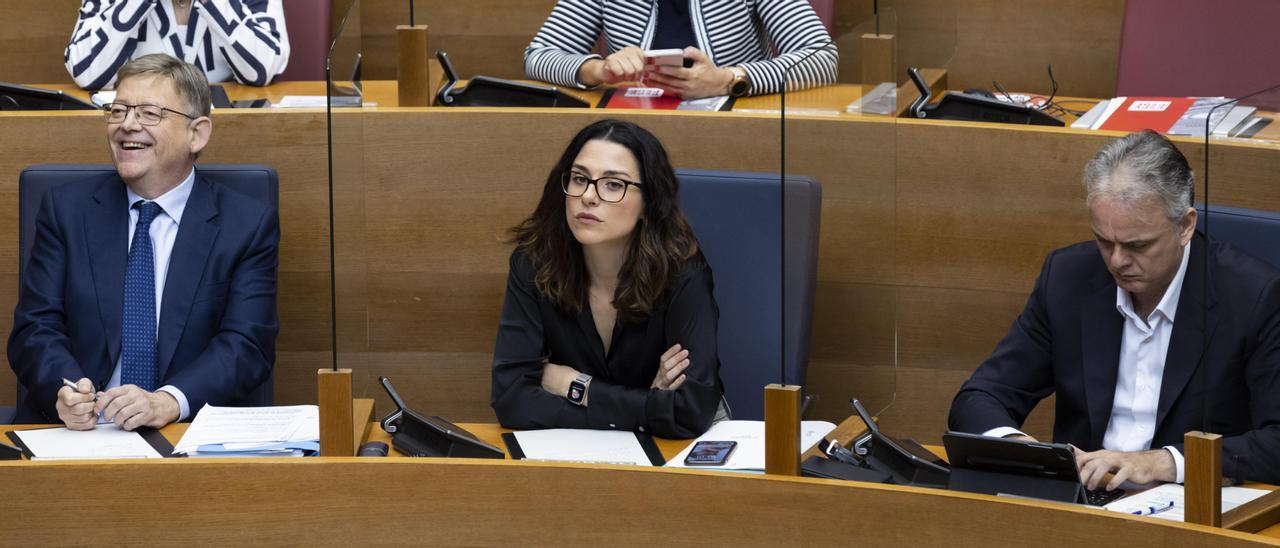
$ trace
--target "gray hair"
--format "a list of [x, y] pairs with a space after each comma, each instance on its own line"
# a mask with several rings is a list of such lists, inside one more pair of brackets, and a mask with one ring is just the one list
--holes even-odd
[[1086, 166], [1083, 177], [1087, 204], [1092, 206], [1098, 197], [1117, 198], [1122, 204], [1133, 205], [1150, 198], [1160, 199], [1169, 220], [1176, 224], [1193, 204], [1195, 182], [1193, 173], [1185, 157], [1170, 140], [1152, 130], [1143, 130], [1109, 142]]
[[211, 94], [207, 78], [202, 70], [186, 62], [165, 54], [149, 54], [129, 61], [121, 67], [117, 73], [116, 86], [128, 78], [138, 76], [163, 76], [172, 81], [185, 104], [186, 113], [194, 117], [209, 116], [211, 112]]

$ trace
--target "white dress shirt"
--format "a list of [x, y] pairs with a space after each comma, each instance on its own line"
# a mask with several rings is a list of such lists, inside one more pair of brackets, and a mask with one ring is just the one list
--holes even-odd
[[[157, 342], [158, 344], [159, 324], [163, 294], [171, 253], [175, 243], [183, 213], [194, 184], [194, 168], [179, 185], [154, 200], [162, 209], [152, 222], [149, 229], [155, 255], [154, 259], [155, 279], [155, 310], [157, 325]], [[131, 248], [136, 225], [139, 217], [139, 210], [132, 207], [135, 203], [146, 200], [126, 187], [129, 212], [128, 242]], [[176, 399], [180, 408], [179, 421], [184, 420], [189, 416], [189, 403], [182, 391], [175, 386], [165, 385], [156, 390], [169, 393]], [[120, 386], [122, 370], [121, 359], [118, 358], [115, 368], [106, 388], [111, 389]]]
[[[1139, 317], [1134, 308], [1131, 294], [1118, 286], [1116, 292], [1116, 309], [1124, 318], [1116, 385], [1111, 414], [1103, 439], [1104, 449], [1129, 452], [1149, 450], [1154, 437], [1161, 386], [1167, 353], [1189, 257], [1188, 246], [1183, 246], [1181, 264], [1160, 302], [1145, 319]], [[1182, 454], [1174, 446], [1165, 446], [1175, 461], [1177, 483], [1184, 483], [1185, 462]], [[1000, 437], [1023, 433], [1012, 427], [998, 427], [983, 433], [987, 436]]]

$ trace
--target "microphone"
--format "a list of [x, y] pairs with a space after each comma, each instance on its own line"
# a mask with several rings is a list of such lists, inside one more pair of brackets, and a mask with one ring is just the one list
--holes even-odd
[[856, 466], [861, 465], [854, 453], [835, 442], [829, 439], [824, 438], [819, 442], [818, 446], [820, 450], [834, 460]]

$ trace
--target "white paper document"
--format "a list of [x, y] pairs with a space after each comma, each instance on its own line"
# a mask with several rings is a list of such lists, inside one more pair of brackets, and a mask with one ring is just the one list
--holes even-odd
[[278, 108], [327, 108], [328, 104], [327, 96], [323, 95], [316, 96], [286, 95], [278, 102], [271, 106]]
[[[1184, 521], [1185, 503], [1184, 485], [1169, 483], [1132, 495], [1120, 499], [1103, 507], [1108, 510], [1141, 515], [1180, 522]], [[1238, 487], [1223, 487], [1221, 511], [1226, 512], [1264, 495], [1268, 493], [1268, 490]]]
[[[763, 472], [765, 468], [765, 429], [763, 421], [730, 420], [717, 423], [704, 434], [692, 442], [666, 464], [667, 467]], [[715, 467], [686, 465], [683, 461], [697, 441], [736, 441], [737, 445], [724, 465]], [[822, 421], [801, 421], [801, 452], [807, 451], [836, 427], [833, 423]]]
[[632, 464], [642, 466], [653, 466], [634, 432], [610, 430], [564, 429], [546, 429], [514, 432], [515, 437], [526, 459], [552, 461], [622, 464]]
[[19, 431], [16, 434], [31, 452], [34, 460], [57, 459], [102, 459], [125, 458], [163, 458], [138, 432], [125, 431], [113, 424], [99, 424], [94, 429], [85, 431], [76, 431], [65, 428], [55, 428]]
[[187, 454], [198, 450], [207, 451], [212, 449], [203, 446], [223, 446], [228, 450], [248, 451], [260, 448], [280, 449], [282, 442], [309, 442], [319, 440], [319, 415], [318, 406], [312, 405], [261, 407], [222, 407], [207, 405], [200, 410], [182, 438], [175, 447], [174, 454]]

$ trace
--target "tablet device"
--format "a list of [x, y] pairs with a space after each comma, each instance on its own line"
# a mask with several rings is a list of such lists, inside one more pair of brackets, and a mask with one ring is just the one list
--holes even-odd
[[1087, 492], [1080, 480], [1072, 447], [1066, 444], [991, 437], [959, 432], [948, 432], [942, 437], [952, 469], [948, 489], [987, 494], [1007, 494], [1065, 502], [1104, 505], [1107, 498], [1115, 498], [1125, 493], [1121, 490]]
[[960, 432], [948, 432], [942, 437], [952, 468], [963, 468], [1079, 482], [1079, 477], [1072, 448], [1068, 444], [1035, 442], [1017, 439], [992, 437]]

